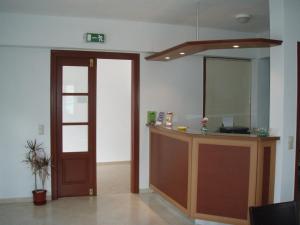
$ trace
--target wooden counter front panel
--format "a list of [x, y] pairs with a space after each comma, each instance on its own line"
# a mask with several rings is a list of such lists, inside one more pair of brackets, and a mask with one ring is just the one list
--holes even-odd
[[189, 147], [189, 143], [187, 142], [157, 133], [151, 132], [150, 137], [150, 184], [158, 189], [180, 205], [186, 209], [188, 208], [188, 189]]
[[250, 165], [250, 147], [207, 144], [198, 144], [198, 167], [197, 174], [198, 172], [197, 189], [197, 202], [196, 209], [197, 213], [247, 220], [248, 210], [249, 177]]

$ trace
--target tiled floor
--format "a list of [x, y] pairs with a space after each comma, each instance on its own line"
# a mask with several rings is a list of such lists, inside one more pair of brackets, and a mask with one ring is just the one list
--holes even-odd
[[126, 193], [128, 194], [113, 194], [101, 195], [97, 197], [87, 197], [65, 198], [49, 202], [44, 206], [35, 206], [31, 203], [20, 203], [0, 204], [0, 224], [3, 225], [190, 225], [194, 224], [159, 196], [156, 194], [150, 193], [138, 195]]
[[105, 164], [97, 164], [97, 194], [99, 195], [108, 194], [129, 193], [130, 193], [130, 162], [119, 162], [121, 163]]
[[35, 206], [31, 203], [14, 203], [0, 204], [0, 225], [189, 225], [194, 224], [184, 216], [176, 209], [156, 194], [152, 193], [147, 193], [138, 195], [130, 193], [130, 167], [129, 163], [120, 163], [122, 164], [100, 165], [97, 166], [98, 182], [98, 197], [82, 197], [62, 198], [58, 200], [49, 202], [44, 206]]

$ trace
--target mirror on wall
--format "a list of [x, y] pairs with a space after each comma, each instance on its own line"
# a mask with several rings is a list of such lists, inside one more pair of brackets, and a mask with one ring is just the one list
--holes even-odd
[[204, 102], [203, 107], [205, 116], [209, 118], [208, 129], [213, 132], [218, 132], [220, 131], [227, 132], [248, 133], [251, 128], [269, 128], [269, 109], [270, 89], [269, 85], [270, 81], [270, 63], [269, 58], [251, 59], [228, 58], [206, 57], [204, 59]]

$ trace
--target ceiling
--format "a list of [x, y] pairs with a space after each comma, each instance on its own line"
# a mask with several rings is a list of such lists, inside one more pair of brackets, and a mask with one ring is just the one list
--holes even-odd
[[[196, 8], [199, 7], [199, 27], [205, 27], [218, 28], [246, 32], [265, 32], [269, 30], [269, 17], [268, 0], [0, 0], [0, 12], [22, 13], [31, 14], [65, 16], [101, 18], [129, 20], [171, 24], [186, 25], [196, 26]], [[247, 13], [253, 16], [249, 23], [245, 24], [240, 24], [236, 22], [234, 16], [240, 13]]]

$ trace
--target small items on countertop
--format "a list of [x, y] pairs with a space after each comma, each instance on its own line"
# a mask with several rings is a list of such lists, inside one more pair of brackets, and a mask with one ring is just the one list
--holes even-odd
[[232, 127], [234, 126], [230, 127], [222, 126], [221, 128], [220, 126], [219, 132], [222, 133], [229, 133], [244, 134], [250, 134], [249, 128], [247, 127], [240, 127], [236, 126]]
[[157, 126], [162, 125], [163, 125], [164, 121], [165, 113], [163, 112], [159, 112], [155, 125], [159, 125]]
[[269, 135], [269, 130], [264, 128], [255, 128], [254, 130], [253, 128], [253, 133], [258, 136], [261, 137], [268, 137]]
[[187, 131], [187, 127], [185, 126], [177, 126], [177, 130], [182, 132], [186, 132]]
[[155, 125], [156, 119], [156, 111], [148, 111], [147, 114], [147, 125]]
[[168, 128], [172, 128], [173, 124], [173, 114], [174, 116], [173, 112], [167, 112], [166, 116], [165, 127]]
[[204, 135], [205, 134], [208, 132], [207, 123], [208, 125], [208, 119], [209, 118], [206, 117], [202, 118], [200, 122], [201, 126], [201, 131]]

